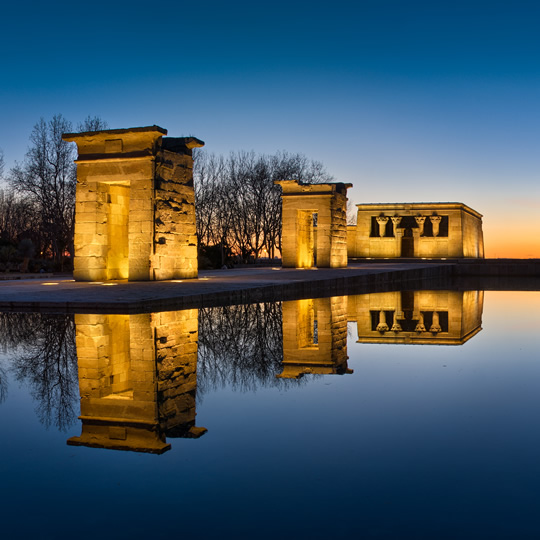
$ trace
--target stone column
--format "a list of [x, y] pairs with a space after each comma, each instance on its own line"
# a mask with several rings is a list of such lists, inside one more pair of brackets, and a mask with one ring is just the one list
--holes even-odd
[[386, 227], [387, 221], [388, 223], [389, 218], [384, 216], [379, 216], [375, 218], [379, 226], [379, 234], [381, 238], [385, 236]]
[[421, 233], [419, 228], [413, 228], [412, 230], [413, 242], [414, 257], [420, 257], [420, 252], [419, 247], [420, 237]]
[[437, 237], [439, 233], [439, 228], [441, 220], [441, 216], [430, 216], [430, 220], [432, 224], [433, 236]]
[[439, 315], [437, 311], [433, 311], [433, 317], [432, 324], [430, 327], [429, 331], [433, 333], [437, 333], [441, 332], [441, 328], [439, 319]]
[[401, 326], [398, 322], [398, 313], [396, 310], [394, 313], [393, 320], [393, 324], [391, 330], [391, 331], [396, 332], [400, 332], [402, 331], [402, 327]]
[[395, 243], [395, 256], [397, 257], [401, 257], [402, 255], [402, 240], [404, 233], [404, 229], [395, 229], [394, 231]]
[[419, 333], [427, 331], [426, 330], [424, 322], [424, 317], [422, 312], [418, 312], [418, 322], [415, 328], [415, 332]]
[[[396, 310], [394, 314], [394, 325], [398, 325], [399, 327], [399, 331], [401, 331], [401, 325], [399, 325], [396, 321], [405, 319], [402, 303], [402, 296], [400, 292], [399, 292], [395, 294], [396, 302]], [[394, 328], [391, 329], [394, 330]]]
[[393, 226], [394, 236], [396, 239], [396, 256], [399, 257], [402, 255], [402, 238], [404, 234], [404, 229], [397, 230], [402, 220], [402, 216], [392, 216], [391, 218]]
[[391, 218], [393, 225], [394, 229], [394, 233], [395, 233], [402, 220], [402, 217], [400, 216], [393, 216]]
[[424, 234], [424, 228], [426, 217], [424, 216], [415, 216], [415, 220], [418, 226], [418, 235], [421, 236]]
[[379, 317], [379, 322], [376, 328], [376, 330], [382, 333], [383, 333], [389, 330], [389, 328], [386, 322], [386, 318], [384, 310], [380, 310]]

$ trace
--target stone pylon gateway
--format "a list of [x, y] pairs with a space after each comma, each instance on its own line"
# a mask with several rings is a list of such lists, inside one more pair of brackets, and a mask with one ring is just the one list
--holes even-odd
[[[347, 227], [346, 220], [347, 190], [353, 184], [335, 183], [309, 184], [293, 180], [275, 181], [282, 187], [282, 266], [296, 268], [324, 267], [335, 268], [347, 266]], [[318, 224], [314, 228], [314, 220]]]
[[348, 368], [347, 343], [347, 296], [287, 301], [282, 303], [283, 353], [283, 369], [277, 378], [298, 378], [306, 374], [350, 374], [354, 372]]
[[162, 453], [171, 448], [166, 437], [199, 438], [207, 429], [195, 426], [196, 406], [198, 335], [198, 309], [187, 310], [129, 315], [111, 314], [106, 315], [76, 314], [75, 319], [78, 374], [81, 399], [81, 413], [82, 431], [80, 436], [71, 438], [66, 442], [70, 445], [154, 453]]
[[122, 279], [135, 280], [161, 280], [197, 277], [198, 273], [192, 148], [204, 146], [203, 142], [194, 137], [166, 138], [167, 130], [157, 126], [65, 134], [62, 139], [78, 144], [74, 254], [74, 279], [82, 281], [100, 281]]

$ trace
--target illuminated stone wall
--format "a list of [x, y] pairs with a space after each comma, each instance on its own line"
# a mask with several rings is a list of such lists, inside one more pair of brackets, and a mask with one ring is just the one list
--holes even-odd
[[205, 144], [195, 138], [166, 138], [167, 131], [157, 126], [70, 134], [63, 134], [64, 140], [77, 142], [78, 147], [74, 255], [74, 278], [83, 281], [100, 281], [120, 279], [139, 280], [159, 280], [197, 277], [198, 270], [193, 179], [193, 166], [192, 149]]
[[168, 437], [196, 438], [206, 432], [205, 428], [195, 427], [195, 418], [197, 378], [198, 330], [198, 309], [187, 310], [157, 313], [152, 315], [152, 323], [155, 333], [155, 338], [157, 369], [158, 412], [161, 426]]
[[195, 426], [195, 403], [198, 329], [198, 309], [163, 313], [132, 315], [75, 315], [82, 429], [81, 437], [71, 437], [67, 444], [155, 453], [162, 453], [170, 448], [166, 437], [180, 437], [197, 438], [207, 430]]
[[348, 247], [349, 257], [382, 258], [395, 258], [399, 257], [414, 258], [484, 258], [484, 250], [482, 223], [482, 215], [461, 203], [418, 203], [414, 204], [358, 204], [357, 225], [353, 227], [349, 226], [349, 238]]
[[283, 328], [283, 372], [277, 377], [284, 378], [297, 378], [307, 373], [320, 374], [335, 374], [352, 373], [347, 366], [347, 296], [329, 298], [289, 301], [283, 302], [282, 306]]
[[452, 345], [461, 345], [481, 331], [483, 304], [483, 291], [395, 291], [397, 292], [378, 293], [350, 296], [348, 302], [348, 321], [357, 321], [358, 341], [364, 343], [425, 344]]
[[[293, 180], [275, 182], [282, 186], [282, 267], [302, 268], [309, 268], [313, 266], [334, 268], [347, 266], [347, 233], [346, 218], [347, 190], [352, 184], [333, 183], [317, 184], [306, 184]], [[317, 224], [316, 235], [314, 231], [314, 217], [315, 213]]]

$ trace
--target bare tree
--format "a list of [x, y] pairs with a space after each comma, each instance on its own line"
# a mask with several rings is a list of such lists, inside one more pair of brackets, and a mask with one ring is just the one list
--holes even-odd
[[198, 151], [194, 160], [194, 180], [197, 223], [197, 232], [199, 244], [206, 245], [217, 244], [222, 241], [224, 234], [228, 229], [227, 222], [222, 220], [226, 214], [223, 207], [225, 202], [221, 193], [222, 184], [225, 176], [225, 161], [222, 156], [218, 156], [204, 152]]
[[356, 225], [357, 223], [357, 215], [358, 211], [356, 206], [351, 200], [347, 200], [347, 225]]
[[[32, 241], [39, 250], [41, 256], [53, 258], [61, 269], [66, 252], [73, 253], [73, 238], [75, 203], [76, 171], [74, 160], [76, 154], [75, 145], [62, 140], [62, 133], [72, 132], [72, 124], [59, 114], [47, 122], [42, 118], [34, 127], [30, 137], [30, 145], [23, 162], [12, 169], [8, 179], [14, 198], [9, 200], [23, 206], [22, 218], [26, 225], [18, 224], [24, 228], [19, 233], [24, 232], [26, 237], [27, 224], [31, 223]], [[107, 128], [107, 123], [97, 116], [89, 116], [77, 125], [78, 131], [95, 131]], [[4, 215], [1, 219], [5, 222], [10, 218]]]
[[77, 132], [87, 132], [104, 130], [108, 129], [108, 124], [98, 116], [91, 117], [89, 114], [84, 121], [77, 124]]
[[31, 201], [22, 197], [18, 196], [11, 190], [0, 190], [0, 239], [4, 242], [8, 242], [16, 245], [23, 238], [30, 238], [35, 245], [39, 245], [39, 222], [36, 209]]
[[281, 152], [274, 155], [257, 155], [253, 152], [243, 152], [231, 153], [227, 159], [199, 152], [194, 167], [194, 179], [196, 195], [197, 219], [197, 228], [199, 243], [202, 249], [212, 245], [221, 246], [222, 256], [220, 267], [224, 262], [224, 247], [231, 249], [244, 260], [252, 256], [256, 261], [265, 249], [272, 258], [276, 249], [280, 249], [281, 227], [281, 192], [279, 187], [274, 185], [274, 180], [293, 179], [311, 183], [332, 181], [332, 177], [326, 171], [321, 163], [309, 160], [304, 155]]
[[62, 133], [72, 131], [71, 123], [60, 115], [56, 115], [47, 123], [43, 118], [35, 125], [30, 138], [31, 145], [22, 164], [17, 164], [11, 171], [9, 183], [17, 193], [24, 194], [35, 206], [40, 218], [40, 232], [46, 249], [61, 267], [65, 250], [72, 250], [76, 175], [74, 161], [74, 146], [62, 140]]

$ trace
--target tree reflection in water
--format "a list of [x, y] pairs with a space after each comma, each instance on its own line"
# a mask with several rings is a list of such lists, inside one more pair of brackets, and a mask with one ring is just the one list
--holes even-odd
[[[40, 420], [48, 427], [52, 424], [64, 432], [75, 420], [79, 399], [77, 362], [75, 342], [75, 328], [73, 315], [57, 315], [34, 313], [0, 313], [1, 344], [6, 348], [16, 347], [17, 351], [12, 363], [11, 369], [18, 381], [28, 383], [32, 389], [31, 393], [37, 404], [36, 411]], [[8, 391], [4, 387], [0, 392], [0, 397]], [[6, 379], [0, 374], [1, 380]]]
[[0, 403], [1, 403], [6, 399], [7, 395], [7, 379], [4, 367], [0, 365]]
[[[254, 390], [262, 386], [275, 386], [279, 387], [302, 384], [302, 380], [284, 380], [275, 377], [282, 371], [283, 347], [282, 312], [281, 303], [261, 303], [199, 309], [199, 332], [197, 382], [198, 395], [210, 390], [228, 386], [241, 391]], [[16, 351], [9, 367], [3, 368], [13, 372], [17, 380], [29, 384], [32, 396], [37, 402], [36, 411], [41, 422], [47, 426], [54, 425], [63, 432], [76, 421], [80, 398], [79, 391], [74, 319], [72, 315], [58, 315], [35, 313], [0, 313], [0, 343], [5, 350], [12, 349]], [[0, 402], [7, 396], [7, 380], [4, 372], [0, 371]]]
[[199, 310], [198, 392], [202, 393], [230, 385], [233, 389], [243, 391], [254, 390], [261, 386], [281, 386], [302, 383], [298, 380], [292, 381], [275, 378], [282, 371], [283, 348], [282, 325], [282, 312], [281, 303], [260, 303], [222, 307], [204, 308]]

